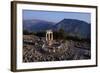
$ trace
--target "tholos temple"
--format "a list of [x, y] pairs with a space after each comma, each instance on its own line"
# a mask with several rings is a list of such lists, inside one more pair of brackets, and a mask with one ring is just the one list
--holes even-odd
[[53, 31], [51, 30], [47, 30], [46, 33], [46, 40], [49, 46], [52, 45], [53, 37]]

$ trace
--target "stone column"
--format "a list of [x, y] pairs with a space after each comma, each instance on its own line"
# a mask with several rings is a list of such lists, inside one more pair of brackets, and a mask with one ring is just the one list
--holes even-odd
[[51, 38], [50, 36], [50, 33], [48, 33], [49, 37], [49, 42]]
[[53, 38], [53, 34], [52, 30], [48, 30], [46, 33], [46, 40], [48, 44], [48, 45], [52, 45]]

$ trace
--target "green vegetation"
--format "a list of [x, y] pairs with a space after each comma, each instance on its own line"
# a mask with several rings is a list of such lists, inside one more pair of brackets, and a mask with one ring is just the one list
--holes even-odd
[[[58, 30], [60, 31], [54, 31], [53, 33], [54, 37], [53, 35], [54, 39], [59, 40], [72, 40], [76, 41], [85, 42], [85, 41], [90, 43], [92, 41], [88, 38], [81, 38], [83, 37], [79, 35], [77, 36], [72, 36], [67, 33], [61, 28], [61, 29]], [[46, 33], [47, 32], [30, 32], [26, 30], [23, 30], [23, 34], [26, 35], [35, 35], [39, 37], [45, 37]]]
[[26, 35], [35, 35], [39, 37], [45, 37], [45, 34], [47, 33], [43, 32], [30, 32], [27, 30], [23, 30], [23, 34]]
[[65, 31], [61, 28], [62, 29], [58, 29], [60, 30], [58, 31], [53, 32], [54, 38], [55, 39], [59, 39], [59, 40], [63, 39], [66, 40], [66, 35]]
[[66, 36], [66, 40], [71, 40], [83, 42], [89, 42], [90, 44], [91, 40], [88, 38], [82, 38], [75, 36]]
[[29, 33], [27, 30], [23, 30], [23, 34], [26, 35], [30, 34]]

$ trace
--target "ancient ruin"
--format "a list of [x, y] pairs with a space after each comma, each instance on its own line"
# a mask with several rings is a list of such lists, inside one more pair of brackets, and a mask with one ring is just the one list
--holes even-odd
[[46, 40], [49, 46], [52, 45], [53, 37], [53, 31], [51, 30], [47, 30], [46, 33]]

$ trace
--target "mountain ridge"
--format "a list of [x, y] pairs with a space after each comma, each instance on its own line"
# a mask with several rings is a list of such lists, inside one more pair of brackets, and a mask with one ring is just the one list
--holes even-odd
[[36, 32], [40, 32], [45, 31], [49, 29], [52, 29], [54, 31], [58, 31], [60, 29], [65, 29], [63, 30], [67, 33], [69, 33], [69, 35], [74, 36], [80, 36], [84, 38], [90, 38], [91, 34], [90, 30], [91, 32], [91, 24], [81, 20], [73, 19], [64, 19], [60, 21], [61, 22], [55, 23], [42, 20], [27, 20], [23, 21], [23, 28], [29, 31]]

